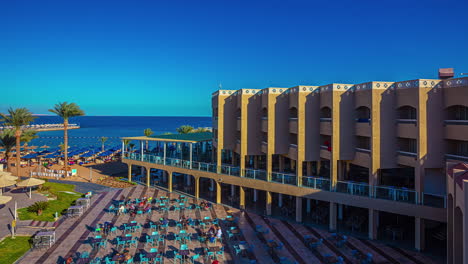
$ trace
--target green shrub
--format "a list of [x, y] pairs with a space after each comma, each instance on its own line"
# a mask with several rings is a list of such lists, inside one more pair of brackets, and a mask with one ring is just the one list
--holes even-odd
[[48, 202], [44, 201], [39, 201], [37, 202], [36, 202], [32, 205], [28, 207], [27, 206], [27, 211], [30, 212], [37, 213], [37, 215], [41, 215], [43, 211], [47, 209], [48, 207]]

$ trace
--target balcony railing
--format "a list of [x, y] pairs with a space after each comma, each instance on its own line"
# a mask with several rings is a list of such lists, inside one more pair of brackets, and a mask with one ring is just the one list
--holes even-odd
[[302, 187], [306, 187], [315, 189], [319, 189], [327, 191], [330, 191], [331, 184], [330, 179], [318, 177], [303, 176], [302, 179]]
[[320, 118], [320, 122], [331, 122], [332, 120], [332, 118]]
[[370, 149], [360, 148], [357, 147], [354, 149], [358, 152], [369, 153], [371, 153], [371, 150]]
[[267, 172], [263, 170], [245, 169], [244, 172], [244, 177], [252, 179], [254, 179], [266, 181], [267, 179]]
[[275, 182], [279, 183], [292, 185], [296, 185], [296, 175], [291, 174], [287, 174], [272, 172], [271, 175], [271, 182]]
[[349, 181], [337, 181], [337, 183], [335, 189], [336, 192], [347, 193], [352, 195], [369, 196], [370, 194], [371, 186], [365, 183]]
[[446, 159], [450, 159], [462, 161], [468, 161], [468, 156], [464, 156], [451, 154], [445, 154]]
[[417, 120], [415, 119], [397, 119], [397, 123], [406, 124], [417, 124]]
[[370, 123], [371, 121], [371, 119], [369, 118], [357, 118], [354, 120], [358, 123]]
[[446, 120], [445, 119], [444, 124], [449, 125], [468, 125], [468, 120]]
[[417, 153], [404, 151], [397, 151], [398, 154], [404, 156], [415, 157], [415, 158], [417, 157]]
[[[344, 193], [359, 196], [366, 196], [371, 198], [391, 200], [395, 201], [441, 208], [446, 208], [446, 196], [442, 195], [426, 193], [421, 193], [421, 200], [418, 199], [418, 194], [415, 190], [390, 186], [372, 186], [365, 183], [348, 181], [337, 181], [335, 186], [333, 187], [330, 179], [310, 176], [301, 176], [302, 180], [299, 183], [301, 187], [310, 188], [326, 191]], [[142, 156], [138, 153], [128, 153], [128, 155], [122, 158], [127, 159], [189, 169], [239, 177], [241, 176], [239, 167], [224, 165], [219, 165], [208, 163], [194, 161], [192, 162], [185, 160], [173, 158], [165, 158], [160, 156], [145, 154]], [[292, 185], [297, 185], [297, 176], [293, 174], [289, 174], [272, 172], [270, 182]], [[244, 178], [267, 181], [267, 172], [263, 170], [244, 169]]]

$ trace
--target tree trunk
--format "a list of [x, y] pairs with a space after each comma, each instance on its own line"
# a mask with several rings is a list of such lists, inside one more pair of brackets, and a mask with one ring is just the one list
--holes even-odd
[[21, 129], [17, 128], [15, 132], [16, 142], [16, 168], [17, 174], [16, 176], [20, 177], [20, 157], [21, 153], [20, 149], [21, 147], [20, 143]]
[[65, 173], [65, 177], [69, 176], [68, 175], [68, 130], [67, 132], [68, 126], [68, 119], [64, 119], [64, 153]]

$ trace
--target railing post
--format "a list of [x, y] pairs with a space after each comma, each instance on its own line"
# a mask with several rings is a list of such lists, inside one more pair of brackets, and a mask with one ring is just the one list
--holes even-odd
[[314, 185], [314, 189], [317, 189], [317, 179], [315, 178], [313, 179]]
[[253, 179], [256, 179], [256, 171], [254, 169], [253, 174]]

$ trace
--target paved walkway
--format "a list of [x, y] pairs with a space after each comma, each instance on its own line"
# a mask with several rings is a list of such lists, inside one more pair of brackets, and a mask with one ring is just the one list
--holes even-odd
[[[135, 220], [143, 225], [142, 231], [132, 234], [138, 238], [137, 245], [128, 249], [132, 255], [148, 251], [153, 247], [166, 252], [167, 256], [163, 263], [173, 263], [172, 252], [180, 246], [177, 241], [167, 239], [163, 246], [147, 246], [145, 242], [146, 234], [150, 232], [146, 223], [157, 220], [161, 217], [177, 220], [183, 215], [196, 219], [207, 217], [224, 219], [230, 214], [235, 220], [232, 224], [221, 220], [221, 227], [224, 231], [223, 243], [217, 242], [217, 246], [223, 246], [225, 250], [225, 258], [220, 263], [257, 263], [278, 263], [286, 259], [293, 263], [325, 263], [328, 255], [343, 258], [346, 264], [356, 264], [360, 262], [353, 256], [353, 250], [363, 254], [372, 253], [375, 263], [431, 264], [435, 262], [422, 254], [388, 247], [377, 242], [350, 237], [344, 247], [337, 247], [327, 231], [306, 226], [293, 222], [289, 222], [271, 218], [264, 218], [257, 214], [244, 212], [221, 205], [214, 205], [211, 210], [192, 210], [170, 211], [162, 213], [154, 211], [152, 215], [145, 215], [133, 217], [129, 215], [115, 215], [104, 210], [112, 204], [113, 200], [118, 199], [122, 196], [135, 198], [167, 196], [172, 199], [180, 196], [176, 193], [168, 193], [164, 190], [139, 186], [118, 190], [109, 190], [99, 193], [92, 198], [92, 205], [81, 218], [63, 220], [56, 228], [57, 243], [47, 250], [37, 250], [28, 252], [19, 263], [61, 263], [68, 257], [75, 257], [84, 251], [89, 252], [92, 258], [109, 256], [117, 249], [113, 243], [116, 236], [123, 235], [120, 229], [116, 234], [102, 235], [108, 242], [107, 248], [94, 250], [87, 241], [89, 237], [94, 236], [93, 229], [97, 224], [111, 221], [117, 226]], [[323, 239], [324, 243], [316, 248], [311, 248], [304, 242], [303, 235], [308, 235], [317, 239]], [[246, 241], [253, 247], [244, 254], [237, 254], [233, 245], [238, 245], [240, 241]], [[191, 250], [190, 255], [194, 255], [199, 249], [210, 246], [195, 240], [188, 244]], [[229, 238], [226, 231], [230, 225], [238, 227], [242, 232], [236, 238]], [[271, 250], [266, 245], [268, 240], [273, 240], [283, 247]], [[268, 231], [263, 233], [255, 232], [257, 225], [261, 225]], [[177, 227], [169, 226], [168, 232], [178, 233]], [[187, 232], [192, 233], [201, 227], [189, 227]], [[189, 198], [188, 204], [199, 203], [195, 199]], [[212, 263], [202, 258], [198, 263]], [[135, 261], [140, 259], [136, 256]]]

